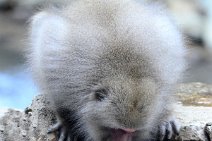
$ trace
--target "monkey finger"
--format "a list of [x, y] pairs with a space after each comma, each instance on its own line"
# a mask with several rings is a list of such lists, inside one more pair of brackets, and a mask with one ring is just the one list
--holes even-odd
[[160, 127], [159, 125], [159, 140], [162, 141], [164, 140], [166, 133], [166, 128], [164, 124], [163, 123]]
[[57, 141], [65, 141], [67, 134], [66, 130], [63, 128], [62, 129], [60, 133], [59, 140]]
[[63, 125], [59, 122], [57, 122], [57, 123], [50, 127], [47, 132], [48, 134], [58, 131], [62, 126]]
[[67, 138], [67, 141], [71, 141], [71, 137], [69, 135]]
[[167, 123], [166, 126], [166, 131], [167, 139], [171, 139], [174, 133], [173, 132], [172, 127], [170, 123]]
[[175, 120], [171, 120], [173, 121], [170, 121], [171, 127], [172, 125], [173, 132], [177, 135], [179, 135], [180, 128], [180, 124]]

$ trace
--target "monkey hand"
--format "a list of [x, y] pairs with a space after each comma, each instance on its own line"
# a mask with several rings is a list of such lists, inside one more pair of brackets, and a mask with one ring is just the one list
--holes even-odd
[[157, 134], [157, 140], [160, 141], [165, 141], [170, 140], [177, 136], [179, 134], [180, 126], [178, 122], [177, 123], [176, 119], [172, 118], [168, 118], [170, 119], [162, 121], [161, 122], [158, 127], [158, 130], [156, 134]]
[[50, 134], [51, 133], [55, 133], [56, 135], [56, 137], [57, 141], [71, 141], [71, 137], [68, 135], [68, 131], [66, 127], [62, 125], [62, 124], [59, 120], [58, 122], [49, 128], [47, 133]]

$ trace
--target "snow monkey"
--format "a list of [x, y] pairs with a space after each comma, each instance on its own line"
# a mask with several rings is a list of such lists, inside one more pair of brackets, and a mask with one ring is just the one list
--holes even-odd
[[54, 126], [50, 128], [49, 132], [58, 131], [59, 141], [142, 141], [147, 139], [160, 141], [170, 139], [178, 134], [179, 127], [172, 114], [172, 108], [174, 88], [181, 78], [185, 67], [185, 52], [183, 37], [165, 11], [157, 4], [140, 2], [133, 0], [77, 0], [71, 2], [62, 8], [46, 10], [38, 13], [32, 19], [30, 30], [30, 41], [31, 45], [29, 61], [32, 72], [40, 90], [51, 100], [53, 109], [57, 115], [58, 119], [58, 123]]

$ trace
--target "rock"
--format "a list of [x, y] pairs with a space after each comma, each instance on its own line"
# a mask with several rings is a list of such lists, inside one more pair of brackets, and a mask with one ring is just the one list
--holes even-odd
[[201, 3], [201, 1], [197, 0], [165, 0], [166, 4], [167, 2], [168, 7], [173, 15], [175, 19], [180, 26], [184, 31], [186, 34], [194, 38], [195, 39], [201, 39], [204, 28], [205, 15], [206, 11], [203, 10], [205, 10]]
[[191, 106], [189, 105], [191, 105], [212, 107], [212, 85], [210, 85], [202, 83], [197, 82], [195, 83], [187, 83], [179, 85], [178, 88], [177, 94], [179, 98], [183, 105]]
[[189, 36], [195, 42], [203, 44], [207, 49], [208, 52], [209, 50], [212, 54], [212, 11], [211, 7], [212, 5], [212, 1], [210, 0], [145, 0], [148, 1], [158, 1], [163, 4], [167, 6], [169, 12], [173, 15], [174, 19], [185, 34]]
[[[179, 101], [174, 108], [178, 119], [181, 123], [182, 127], [181, 127], [179, 135], [172, 141], [186, 141], [190, 140], [195, 141], [212, 141], [212, 123], [210, 123], [212, 118], [212, 106], [210, 102], [209, 104], [212, 94], [212, 86], [207, 84], [199, 83], [189, 83], [187, 84], [180, 84], [177, 91], [177, 94], [179, 98]], [[56, 118], [54, 113], [51, 110], [49, 106], [50, 102], [46, 100], [45, 95], [38, 95], [32, 102], [31, 106], [27, 107], [23, 112], [15, 110], [10, 109], [0, 120], [0, 141], [47, 141], [45, 140], [52, 141], [56, 141], [56, 138], [54, 134], [47, 135], [47, 131], [49, 126], [56, 122]], [[202, 100], [205, 98], [207, 101]]]
[[[47, 129], [55, 120], [55, 116], [48, 106], [49, 104], [43, 95], [38, 95], [33, 101], [30, 107], [26, 108], [27, 109], [23, 112], [18, 111], [10, 109], [0, 120], [0, 141], [43, 141], [48, 139], [47, 133]], [[48, 136], [50, 137], [49, 141], [53, 141], [53, 136]]]
[[181, 128], [180, 133], [178, 138], [177, 136], [177, 140], [182, 141], [192, 141], [190, 140], [195, 141], [207, 141], [207, 137], [205, 135], [204, 129], [205, 128], [201, 127], [190, 125], [191, 126], [186, 126]]
[[207, 123], [205, 127], [206, 136], [207, 136], [210, 141], [212, 140], [212, 123]]
[[178, 90], [177, 93], [186, 94], [196, 94], [200, 95], [207, 94], [205, 95], [209, 94], [212, 95], [212, 85], [210, 84], [211, 85], [207, 84], [198, 82], [195, 82], [191, 83], [187, 83], [179, 84], [177, 90]]
[[[10, 109], [0, 120], [0, 141], [47, 141], [45, 140], [52, 141], [56, 141], [56, 138], [54, 134], [51, 134], [47, 135], [47, 131], [49, 126], [56, 122], [56, 118], [54, 114], [51, 110], [49, 106], [49, 103], [44, 96], [45, 95], [38, 95], [33, 101], [31, 105], [32, 106], [27, 107], [23, 112]], [[211, 124], [208, 123], [205, 127], [201, 125], [197, 126], [195, 125], [191, 125], [183, 126], [180, 131], [180, 133], [178, 137], [176, 137], [175, 141], [186, 141], [190, 140], [195, 141], [208, 141], [207, 139], [212, 136], [212, 128]]]
[[211, 84], [207, 84], [196, 82], [192, 82], [194, 83], [187, 83], [181, 84], [178, 86], [176, 94], [178, 98], [178, 103], [174, 104], [174, 108], [175, 114], [180, 121], [182, 126], [194, 125], [200, 127], [204, 127], [206, 123], [211, 122], [212, 116], [212, 86]]
[[0, 0], [0, 11], [8, 11], [12, 9], [17, 5], [17, 1], [15, 0]]
[[212, 5], [212, 1], [210, 0], [204, 0], [204, 2], [203, 0], [204, 6], [207, 11], [207, 19], [205, 23], [205, 29], [203, 35], [203, 39], [206, 47], [209, 48], [211, 53], [212, 53], [212, 11], [211, 7]]

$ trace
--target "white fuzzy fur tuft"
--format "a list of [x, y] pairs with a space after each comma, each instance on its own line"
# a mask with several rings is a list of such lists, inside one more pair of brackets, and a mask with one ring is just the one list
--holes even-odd
[[[101, 140], [107, 132], [99, 131], [99, 127], [122, 128], [150, 128], [168, 117], [171, 107], [171, 101], [172, 89], [177, 82], [182, 79], [183, 72], [186, 64], [184, 58], [186, 52], [182, 36], [175, 26], [163, 10], [156, 5], [150, 5], [130, 0], [77, 0], [61, 10], [40, 12], [32, 18], [32, 24], [30, 32], [30, 39], [32, 46], [29, 61], [35, 77], [42, 91], [52, 98], [54, 105], [54, 109], [65, 123], [75, 123], [69, 129], [75, 131], [72, 136], [86, 136], [87, 140], [92, 139], [96, 141]], [[95, 89], [106, 88], [110, 90], [105, 101], [98, 102], [95, 98]], [[129, 109], [134, 105], [134, 110]], [[76, 130], [80, 132], [75, 134]], [[141, 131], [141, 137], [144, 136]]]

